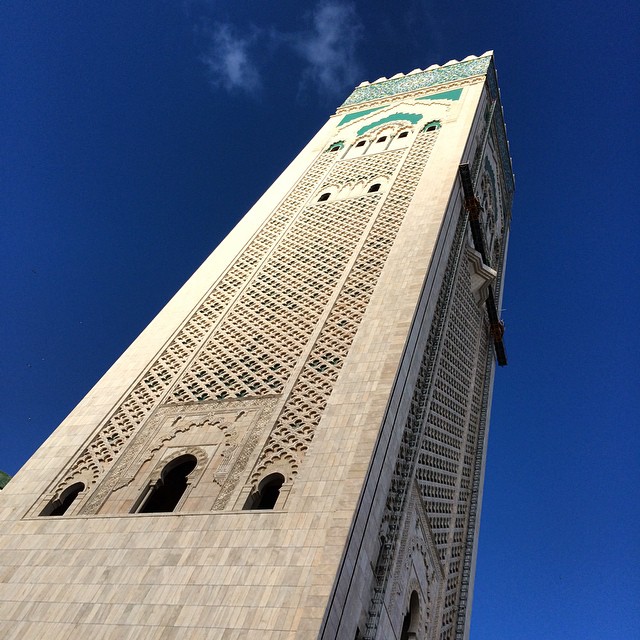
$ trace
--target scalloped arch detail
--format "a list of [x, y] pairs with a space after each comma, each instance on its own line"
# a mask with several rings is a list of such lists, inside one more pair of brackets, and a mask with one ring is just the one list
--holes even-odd
[[357, 136], [361, 136], [368, 131], [382, 125], [390, 122], [402, 120], [407, 121], [414, 125], [423, 118], [423, 114], [413, 113], [394, 113], [372, 123], [364, 126], [357, 131]]

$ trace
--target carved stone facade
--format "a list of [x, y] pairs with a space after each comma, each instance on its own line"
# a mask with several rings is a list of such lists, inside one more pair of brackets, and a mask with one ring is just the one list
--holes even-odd
[[[460, 615], [462, 564], [466, 552], [468, 516], [472, 491], [471, 482], [479, 444], [478, 436], [488, 385], [488, 327], [472, 291], [469, 256], [464, 243], [465, 217], [460, 216], [413, 395], [411, 409], [405, 425], [388, 496], [386, 510], [381, 531], [382, 547], [376, 570], [379, 580], [371, 603], [369, 629], [377, 629], [377, 621], [391, 577], [390, 567], [408, 553], [407, 518], [412, 511], [408, 505], [419, 504], [427, 526], [438, 571], [442, 572], [437, 611], [425, 600], [426, 615], [424, 623], [424, 638], [455, 639], [455, 625]], [[412, 500], [412, 489], [420, 496]]]
[[[497, 326], [488, 304], [499, 305], [513, 185], [491, 54], [359, 87], [189, 282], [3, 492], [0, 558], [8, 568], [0, 573], [23, 599], [4, 601], [0, 584], [0, 630], [6, 638], [57, 637], [239, 638], [274, 639], [458, 640], [468, 633], [483, 468]], [[463, 193], [457, 167], [469, 163], [476, 200]], [[479, 231], [469, 231], [468, 204], [477, 202]]]
[[189, 488], [178, 509], [183, 512], [209, 511], [226, 508], [242, 474], [251, 460], [268, 424], [277, 398], [266, 396], [262, 398], [206, 402], [178, 407], [165, 405], [158, 408], [140, 431], [84, 507], [83, 513], [132, 513], [145, 497], [146, 490], [155, 483], [166, 464], [178, 456], [192, 454], [197, 458], [197, 465], [189, 477]]
[[[279, 235], [269, 233], [269, 222], [244, 251], [257, 256], [272, 234], [273, 241], [262, 261], [238, 284], [238, 266], [251, 263], [241, 255], [234, 266], [208, 296], [207, 307], [222, 308], [228, 290], [236, 286], [237, 294], [207, 331], [207, 335], [174, 378], [155, 362], [116, 411], [119, 421], [112, 417], [65, 473], [61, 481], [47, 493], [44, 502], [54, 500], [75, 483], [82, 482], [85, 488], [77, 500], [76, 511], [83, 514], [97, 513], [132, 460], [151, 445], [148, 434], [170, 406], [210, 405], [212, 399], [257, 398], [270, 394], [284, 394], [278, 416], [250, 477], [233, 476], [251, 491], [273, 466], [291, 483], [312, 440], [319, 421], [404, 216], [409, 201], [438, 134], [438, 129], [412, 128], [403, 120], [401, 125], [384, 123], [349, 141], [349, 151], [323, 151], [286, 201], [271, 214], [274, 219], [289, 218]], [[184, 328], [168, 346], [159, 361], [165, 361], [185, 343]], [[145, 395], [150, 413], [139, 411], [122, 419], [135, 399]], [[351, 152], [363, 138], [369, 146], [355, 156]], [[192, 326], [203, 310], [200, 306], [187, 324]], [[215, 508], [227, 507], [226, 500], [215, 500]], [[318, 201], [319, 194], [331, 192], [329, 200]], [[161, 394], [154, 410], [153, 390]], [[226, 495], [236, 489], [227, 483]], [[381, 188], [371, 192], [373, 183]]]

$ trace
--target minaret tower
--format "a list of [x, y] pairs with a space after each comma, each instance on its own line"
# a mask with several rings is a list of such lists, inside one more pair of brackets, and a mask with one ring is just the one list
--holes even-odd
[[0, 493], [0, 635], [6, 639], [53, 638], [328, 640], [454, 640], [468, 637], [491, 393], [495, 367], [506, 363], [500, 307], [514, 184], [493, 58], [491, 52], [359, 85], [192, 277]]

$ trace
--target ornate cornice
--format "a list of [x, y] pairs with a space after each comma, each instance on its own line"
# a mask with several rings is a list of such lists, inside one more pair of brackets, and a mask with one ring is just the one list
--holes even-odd
[[342, 106], [352, 105], [406, 93], [476, 76], [486, 74], [492, 62], [492, 55], [488, 53], [479, 58], [469, 57], [461, 62], [451, 61], [442, 66], [433, 66], [424, 71], [417, 69], [406, 75], [400, 74], [390, 79], [383, 78], [370, 84], [364, 83], [356, 88], [343, 104]]
[[[483, 76], [475, 76], [461, 80], [449, 82], [443, 85], [439, 85], [433, 94], [425, 95], [424, 89], [418, 89], [403, 93], [397, 96], [382, 96], [367, 102], [367, 107], [371, 107], [370, 112], [374, 112], [380, 108], [387, 107], [407, 101], [416, 100], [422, 100], [427, 101], [432, 100], [444, 103], [450, 103], [455, 101], [450, 98], [443, 98], [441, 94], [460, 88], [483, 82], [484, 80]], [[355, 117], [350, 120], [344, 121], [344, 116], [337, 126], [339, 127], [343, 126], [351, 121], [369, 114], [364, 112], [370, 109], [364, 110], [357, 103], [348, 105], [346, 101], [336, 111], [337, 115], [354, 115]], [[365, 115], [359, 116], [360, 113]]]

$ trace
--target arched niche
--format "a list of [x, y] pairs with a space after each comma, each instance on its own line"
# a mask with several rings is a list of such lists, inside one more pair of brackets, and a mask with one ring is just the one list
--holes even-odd
[[188, 476], [195, 468], [197, 464], [196, 456], [189, 454], [185, 454], [170, 461], [163, 469], [158, 480], [151, 488], [141, 505], [137, 510], [140, 513], [160, 513], [173, 512], [180, 502], [188, 487]]
[[272, 473], [264, 478], [258, 485], [257, 490], [250, 494], [243, 508], [245, 510], [261, 510], [274, 509], [280, 495], [280, 491], [285, 481], [285, 477], [280, 473]]
[[408, 607], [403, 620], [403, 624], [400, 637], [400, 640], [420, 640], [419, 630], [420, 620], [420, 605], [418, 593], [414, 590], [411, 594], [408, 605]]
[[61, 516], [65, 514], [81, 492], [85, 489], [85, 484], [82, 482], [77, 482], [68, 487], [57, 497], [50, 501], [40, 514], [42, 516]]

